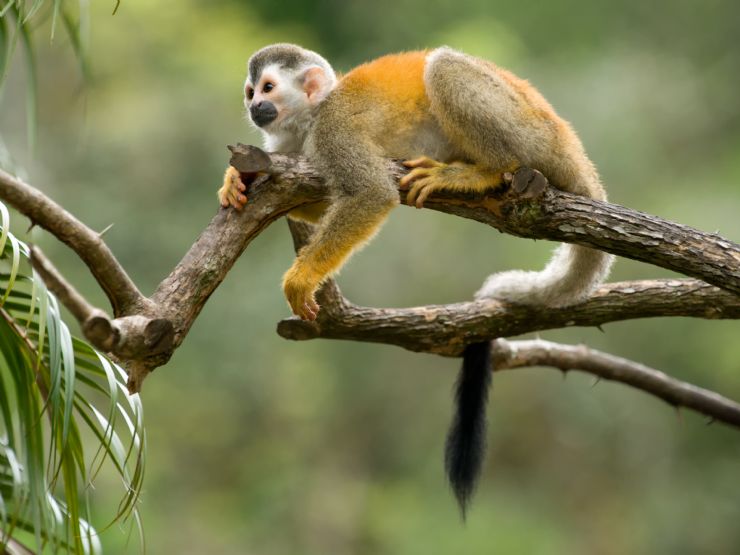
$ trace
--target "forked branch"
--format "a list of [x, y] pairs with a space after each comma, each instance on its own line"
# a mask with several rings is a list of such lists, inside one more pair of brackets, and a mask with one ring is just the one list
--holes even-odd
[[[543, 185], [541, 180], [515, 179], [507, 190], [496, 195], [441, 194], [427, 199], [425, 207], [481, 221], [514, 235], [577, 243], [676, 270], [716, 286], [693, 280], [661, 280], [612, 284], [603, 288], [582, 304], [562, 309], [545, 311], [484, 301], [405, 309], [377, 309], [357, 307], [342, 299], [333, 281], [324, 288], [322, 315], [315, 325], [288, 319], [280, 324], [281, 335], [293, 338], [329, 337], [396, 344], [412, 350], [455, 356], [471, 341], [571, 325], [596, 325], [629, 318], [682, 315], [706, 318], [739, 318], [740, 310], [740, 247], [728, 240], [626, 208], [571, 195]], [[114, 318], [92, 307], [57, 273], [45, 272], [50, 288], [58, 292], [82, 324], [83, 331], [92, 342], [114, 354], [129, 370], [129, 390], [138, 391], [146, 374], [167, 361], [182, 342], [204, 304], [254, 237], [278, 218], [297, 207], [329, 198], [329, 191], [322, 178], [303, 157], [264, 153], [255, 147], [233, 146], [232, 164], [252, 181], [247, 205], [243, 210], [221, 209], [172, 272], [164, 278], [150, 298], [143, 297], [99, 235], [40, 192], [9, 174], [0, 171], [0, 197], [71, 247], [87, 265], [110, 299]], [[397, 180], [407, 171], [397, 162], [389, 161], [389, 171]], [[93, 311], [98, 319], [91, 326]]]

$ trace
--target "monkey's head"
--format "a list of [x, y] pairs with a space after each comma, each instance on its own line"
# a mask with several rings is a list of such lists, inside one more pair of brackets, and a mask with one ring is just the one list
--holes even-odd
[[249, 59], [244, 104], [248, 111], [252, 122], [266, 134], [275, 134], [289, 130], [293, 127], [305, 125], [309, 120], [312, 109], [326, 97], [336, 84], [336, 76], [331, 66], [323, 57], [312, 51], [290, 44], [274, 44], [259, 50]]

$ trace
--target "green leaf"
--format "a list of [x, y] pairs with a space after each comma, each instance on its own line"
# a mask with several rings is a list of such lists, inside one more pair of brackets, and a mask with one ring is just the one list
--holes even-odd
[[35, 0], [31, 7], [22, 20], [24, 24], [28, 22], [38, 11], [41, 6], [45, 3], [45, 0]]
[[9, 65], [11, 45], [11, 37], [8, 30], [7, 21], [3, 14], [5, 13], [11, 4], [7, 4], [4, 8], [0, 9], [0, 46], [2, 47], [0, 51], [0, 84], [4, 83], [5, 73]]
[[62, 11], [62, 21], [65, 29], [68, 35], [74, 52], [78, 60], [83, 78], [87, 81], [91, 79], [91, 74], [87, 50], [82, 36], [83, 30], [82, 31], [83, 23], [82, 22], [86, 17], [81, 8], [80, 23], [76, 24], [73, 20], [70, 14], [66, 11]]
[[10, 239], [12, 247], [12, 257], [11, 272], [8, 279], [7, 288], [0, 301], [0, 307], [4, 304], [10, 294], [13, 286], [14, 286], [20, 262], [20, 249], [18, 240], [14, 236], [10, 235]]
[[53, 10], [51, 30], [51, 39], [53, 42], [58, 17], [61, 9], [62, 0], [53, 0]]
[[[15, 3], [11, 9], [13, 11], [16, 21], [16, 33], [13, 37], [18, 37], [24, 47], [27, 77], [26, 98], [26, 106], [28, 145], [30, 151], [34, 150], [36, 138], [37, 108], [37, 91], [38, 93], [36, 62], [33, 47], [33, 43], [28, 21], [29, 15], [23, 16], [21, 9], [22, 3]], [[44, 0], [37, 0], [30, 12], [32, 16], [35, 11], [36, 5]]]

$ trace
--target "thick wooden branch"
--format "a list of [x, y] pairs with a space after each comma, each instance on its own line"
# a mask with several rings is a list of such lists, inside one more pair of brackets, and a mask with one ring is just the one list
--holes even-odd
[[602, 379], [620, 382], [658, 397], [674, 407], [685, 407], [736, 427], [740, 427], [740, 404], [713, 392], [673, 378], [664, 373], [641, 364], [592, 349], [582, 345], [576, 346], [566, 345], [540, 340], [509, 341], [502, 339], [496, 339], [493, 345], [493, 371], [536, 366], [549, 366], [563, 371], [578, 370], [592, 374]]
[[336, 308], [325, 311], [315, 322], [306, 322], [293, 317], [278, 323], [278, 333], [288, 339], [301, 340], [325, 338], [393, 344], [415, 352], [426, 352], [446, 356], [460, 356], [466, 344], [496, 337], [506, 337], [550, 329], [577, 326], [599, 326], [611, 322], [637, 318], [665, 316], [685, 316], [712, 319], [740, 319], [740, 297], [693, 279], [669, 279], [610, 283], [599, 289], [587, 300], [579, 304], [562, 308], [540, 308], [508, 304], [493, 300], [485, 300], [407, 308], [374, 308], [357, 306], [344, 299], [333, 304]]
[[[356, 306], [343, 296], [334, 280], [328, 280], [316, 298], [322, 308], [317, 321], [309, 322], [292, 317], [279, 322], [277, 331], [283, 338], [297, 340], [325, 338], [392, 344], [417, 352], [427, 352], [444, 356], [460, 356], [466, 344], [492, 338], [573, 326], [600, 326], [609, 322], [646, 317], [688, 316], [709, 319], [740, 319], [740, 297], [694, 279], [668, 279], [611, 283], [600, 287], [586, 302], [563, 308], [537, 308], [503, 303], [492, 299], [442, 305], [430, 305], [408, 308], [376, 308]], [[296, 251], [307, 242], [313, 229], [309, 224], [288, 220]]]
[[[325, 306], [317, 323], [311, 324], [291, 320], [280, 323], [280, 334], [296, 339], [328, 337], [392, 343], [413, 350], [456, 356], [470, 341], [570, 325], [594, 325], [627, 318], [678, 315], [712, 318], [738, 318], [740, 285], [740, 247], [728, 240], [610, 204], [585, 199], [516, 178], [508, 190], [496, 195], [439, 195], [428, 198], [425, 207], [475, 219], [519, 236], [576, 242], [651, 263], [701, 278], [732, 293], [692, 280], [667, 280], [614, 284], [599, 291], [585, 303], [565, 309], [544, 311], [486, 301], [406, 309], [376, 309], [357, 307], [344, 300], [333, 282], [326, 285], [319, 301]], [[40, 192], [8, 174], [0, 172], [0, 197], [74, 249], [88, 266], [111, 300], [115, 319], [99, 314], [94, 326], [85, 324], [88, 307], [76, 307], [85, 335], [97, 345], [103, 344], [128, 367], [130, 390], [137, 391], [148, 372], [167, 362], [188, 332], [205, 303], [253, 238], [272, 222], [297, 207], [326, 199], [330, 195], [322, 177], [302, 157], [264, 153], [255, 147], [233, 147], [232, 164], [251, 182], [247, 206], [243, 210], [221, 209], [169, 276], [165, 277], [149, 300], [141, 295], [100, 237]], [[389, 161], [389, 172], [398, 179], [407, 171], [397, 162]], [[50, 278], [51, 284], [63, 285], [63, 280]]]

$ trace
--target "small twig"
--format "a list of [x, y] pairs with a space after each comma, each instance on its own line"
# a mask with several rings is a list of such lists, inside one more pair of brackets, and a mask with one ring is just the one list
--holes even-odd
[[101, 237], [103, 237], [110, 229], [114, 227], [115, 224], [114, 223], [110, 223], [102, 230], [98, 232], [98, 236]]
[[33, 267], [41, 277], [48, 288], [58, 299], [73, 315], [80, 323], [85, 322], [94, 313], [103, 311], [96, 308], [91, 304], [64, 278], [39, 247], [34, 245], [30, 249], [30, 262]]
[[623, 383], [646, 392], [663, 400], [677, 409], [683, 407], [688, 408], [735, 427], [740, 427], [740, 404], [716, 393], [676, 379], [642, 364], [582, 346], [565, 345], [542, 340], [531, 340], [509, 341], [502, 339], [495, 339], [493, 347], [493, 371], [535, 366], [545, 366], [560, 369], [564, 368], [586, 372], [594, 375], [599, 378]]

